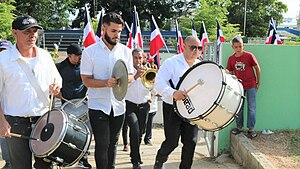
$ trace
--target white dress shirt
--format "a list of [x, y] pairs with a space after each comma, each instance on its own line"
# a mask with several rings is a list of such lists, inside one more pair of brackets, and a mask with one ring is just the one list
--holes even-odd
[[[112, 70], [115, 63], [118, 59], [122, 59], [125, 63], [129, 74], [130, 72], [132, 75], [134, 71], [132, 57], [130, 49], [124, 45], [119, 43], [111, 50], [106, 46], [104, 42], [100, 38], [100, 41], [90, 46], [83, 51], [81, 61], [80, 69], [82, 75], [93, 75], [94, 79], [102, 80], [106, 80], [112, 77]], [[105, 114], [109, 115], [111, 111], [111, 108], [113, 108], [114, 116], [118, 116], [125, 113], [125, 100], [120, 101], [116, 100], [114, 96], [111, 88], [107, 87], [98, 88], [88, 87], [88, 108], [96, 110], [102, 110]]]
[[[135, 80], [131, 83], [129, 84], [127, 92], [125, 98], [125, 100], [127, 100], [134, 103], [139, 104], [144, 103], [151, 99], [151, 94], [149, 90], [143, 85], [140, 76], [139, 78]], [[138, 73], [137, 72], [136, 68], [135, 70], [134, 68], [134, 74]]]
[[37, 47], [35, 47], [36, 51], [36, 58], [31, 61], [32, 63], [27, 59], [21, 56], [21, 55], [14, 44], [11, 50], [7, 50], [0, 53], [0, 84], [1, 102], [3, 111], [5, 115], [18, 116], [22, 117], [37, 116], [41, 116], [50, 109], [45, 108], [42, 102], [37, 95], [36, 91], [31, 84], [28, 79], [25, 73], [16, 60], [21, 59], [29, 66], [42, 90], [46, 96], [49, 96], [49, 87], [54, 81], [55, 78], [57, 83], [61, 86], [62, 80], [60, 75], [50, 55], [47, 51]]
[[[156, 77], [154, 87], [158, 93], [162, 96], [162, 100], [167, 103], [169, 104], [173, 104], [173, 93], [177, 90], [173, 88], [172, 88], [169, 82], [170, 78], [173, 83], [174, 87], [176, 87], [176, 86], [179, 81], [181, 77], [190, 67], [186, 61], [183, 54], [181, 53], [165, 60], [159, 69]], [[195, 64], [201, 61], [197, 59], [196, 59], [194, 63]]]

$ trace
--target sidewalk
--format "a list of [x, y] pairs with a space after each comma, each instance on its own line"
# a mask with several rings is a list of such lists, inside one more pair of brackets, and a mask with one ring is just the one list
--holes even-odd
[[[193, 165], [192, 169], [241, 169], [242, 167], [235, 162], [232, 157], [225, 154], [222, 155], [215, 160], [211, 159], [210, 157], [203, 138], [201, 138], [198, 142], [195, 153]], [[160, 147], [161, 144], [164, 139], [163, 128], [154, 128], [153, 131], [153, 138], [152, 140], [153, 146], [150, 146], [142, 144], [141, 147], [142, 161], [144, 162], [141, 167], [144, 169], [152, 169], [157, 151]], [[129, 152], [122, 151], [123, 148], [122, 139], [120, 136], [119, 144], [117, 150], [116, 169], [132, 169], [132, 164], [130, 163], [130, 159]], [[165, 164], [165, 169], [178, 169], [180, 161], [181, 153], [181, 149], [182, 145], [180, 144], [172, 153], [169, 157], [169, 160]], [[93, 169], [96, 169], [93, 154], [94, 156], [94, 144], [93, 141], [90, 150], [89, 161], [93, 167]], [[77, 164], [73, 166], [67, 169], [80, 169]], [[4, 166], [4, 161], [0, 158], [0, 167]]]

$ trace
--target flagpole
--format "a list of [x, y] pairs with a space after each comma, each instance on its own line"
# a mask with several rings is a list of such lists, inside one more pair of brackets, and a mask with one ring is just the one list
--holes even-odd
[[247, 4], [247, 0], [245, 0], [245, 5], [244, 18], [244, 28], [243, 31], [245, 37], [246, 35], [245, 36], [246, 27], [246, 16]]

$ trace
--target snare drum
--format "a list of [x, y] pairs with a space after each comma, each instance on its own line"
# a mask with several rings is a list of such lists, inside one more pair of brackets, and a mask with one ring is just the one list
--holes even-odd
[[66, 102], [61, 106], [61, 110], [62, 110], [67, 113], [70, 114], [74, 115], [77, 118], [85, 122], [89, 120], [88, 113], [88, 108], [86, 100], [82, 99], [73, 99]]
[[29, 140], [30, 148], [33, 154], [38, 157], [43, 157], [46, 159], [56, 163], [60, 166], [65, 167], [70, 166], [74, 164], [81, 159], [88, 149], [89, 145], [91, 141], [91, 134], [86, 124], [73, 116], [70, 116], [62, 111], [58, 110], [52, 110], [49, 117], [48, 124], [47, 121], [49, 112], [42, 116], [37, 122], [33, 130], [32, 131], [31, 136], [40, 140]]
[[242, 105], [244, 98], [244, 92], [242, 84], [237, 80], [236, 76], [229, 74], [229, 72], [224, 70], [222, 67], [213, 62], [208, 61], [204, 61], [197, 64], [192, 67], [186, 71], [180, 80], [176, 87], [177, 90], [187, 91], [189, 96], [182, 100], [174, 101], [174, 105], [179, 116], [189, 121], [193, 124], [196, 124], [203, 129], [209, 131], [216, 131], [221, 129], [227, 126], [234, 120]]

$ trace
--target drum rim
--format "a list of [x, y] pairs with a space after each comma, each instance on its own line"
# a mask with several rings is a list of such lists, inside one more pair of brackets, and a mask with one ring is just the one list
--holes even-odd
[[[72, 103], [66, 102], [60, 107], [60, 110], [68, 114], [72, 114], [71, 113], [66, 112], [64, 109], [66, 106], [67, 105]], [[87, 105], [87, 101], [85, 100], [82, 99], [84, 98], [77, 98], [69, 100], [70, 101], [74, 100], [78, 101], [76, 100], [80, 101], [83, 100], [81, 101]], [[82, 113], [82, 115], [77, 117], [77, 116], [75, 117], [81, 119], [82, 118], [87, 115], [86, 114], [85, 112], [83, 115]], [[73, 114], [71, 115], [73, 115], [76, 116]]]
[[[36, 155], [38, 154], [34, 153], [32, 146], [32, 142], [35, 140], [30, 140], [29, 144], [31, 152], [36, 156], [39, 157], [47, 157], [51, 154], [59, 147], [62, 142], [64, 137], [65, 137], [67, 131], [64, 127], [58, 138], [53, 146], [49, 148], [48, 152], [45, 152], [47, 153], [40, 155]], [[50, 112], [56, 110], [62, 113], [62, 115], [65, 121], [63, 122], [66, 124], [68, 124], [68, 118], [66, 118], [67, 114], [63, 111], [62, 111], [59, 109], [54, 109], [50, 111], [49, 111], [42, 116], [40, 118], [35, 124], [38, 124], [43, 118], [45, 116]], [[31, 133], [31, 138], [36, 130], [35, 129], [35, 128], [34, 128]]]
[[[200, 61], [202, 62], [197, 63], [191, 67], [186, 71], [185, 72], [181, 77], [178, 82], [175, 89], [178, 90], [179, 90], [179, 88], [186, 76], [193, 70], [197, 67], [203, 64], [210, 63], [217, 65], [218, 67], [221, 66], [216, 63], [212, 61]], [[207, 116], [209, 113], [210, 112], [215, 109], [215, 103], [213, 104], [212, 105], [207, 111], [197, 117], [189, 119], [186, 118], [182, 116], [179, 112], [177, 108], [177, 104], [175, 100], [173, 98], [173, 104], [176, 111], [175, 111], [179, 116], [180, 117], [184, 119], [188, 119], [186, 120], [190, 121], [194, 119], [199, 118], [201, 119]], [[219, 99], [220, 96], [220, 92], [219, 95], [216, 99], [215, 102]], [[222, 76], [224, 79], [223, 75]]]

